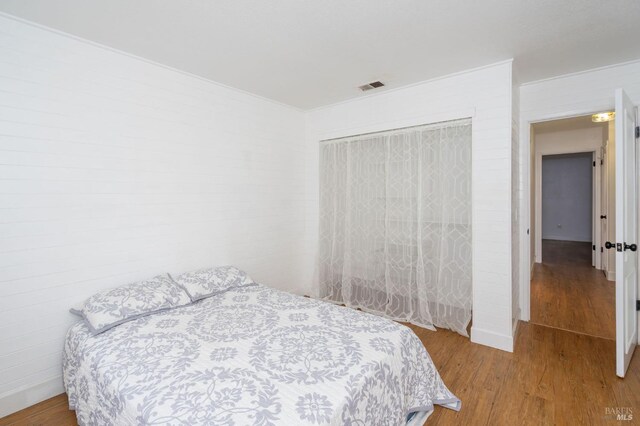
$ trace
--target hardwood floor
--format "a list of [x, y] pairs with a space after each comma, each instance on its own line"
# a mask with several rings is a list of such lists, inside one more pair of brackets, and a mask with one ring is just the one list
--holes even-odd
[[0, 419], [0, 426], [14, 425], [35, 426], [73, 426], [77, 425], [75, 412], [69, 410], [66, 394], [61, 394], [6, 417]]
[[538, 324], [615, 340], [615, 284], [606, 279], [602, 271], [594, 269], [591, 265], [591, 243], [543, 240], [543, 263], [535, 265], [531, 285], [531, 322]]
[[[552, 241], [544, 240], [543, 245], [543, 264], [536, 265], [531, 286], [531, 323], [520, 323], [513, 354], [471, 343], [468, 339], [446, 330], [435, 332], [411, 326], [426, 346], [446, 384], [462, 401], [462, 410], [458, 412], [437, 407], [427, 423], [442, 425], [571, 425], [581, 424], [610, 425], [619, 423], [605, 410], [630, 407], [635, 417], [640, 417], [640, 356], [632, 359], [627, 378], [620, 380], [615, 375], [615, 339], [614, 284], [605, 279], [603, 273], [591, 268], [591, 248], [589, 244]], [[74, 412], [68, 410], [66, 395], [60, 395], [0, 420], [0, 425], [76, 425]]]
[[[523, 322], [518, 327], [514, 354], [471, 343], [469, 339], [445, 330], [435, 332], [411, 326], [424, 343], [446, 384], [463, 401], [460, 413], [437, 406], [426, 425], [582, 425], [609, 425], [633, 423], [617, 421], [608, 417], [607, 409], [632, 408], [634, 419], [640, 416], [640, 356], [633, 357], [627, 378], [622, 380], [615, 377], [614, 341]], [[65, 395], [61, 395], [0, 420], [0, 425], [75, 425], [74, 413], [67, 408]]]
[[425, 344], [448, 387], [462, 400], [462, 410], [458, 413], [438, 407], [426, 424], [451, 425], [604, 425], [622, 424], [606, 417], [608, 408], [631, 408], [636, 422], [640, 411], [640, 356], [632, 359], [628, 375], [623, 381], [615, 376], [615, 345], [614, 341], [528, 323], [520, 322], [513, 354], [470, 343], [467, 339], [450, 332], [439, 331], [435, 333], [426, 330], [414, 328]]

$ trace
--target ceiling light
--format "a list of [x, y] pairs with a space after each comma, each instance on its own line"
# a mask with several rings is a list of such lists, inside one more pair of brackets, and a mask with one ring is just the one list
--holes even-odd
[[615, 112], [603, 112], [601, 113], [593, 114], [592, 117], [592, 122], [597, 122], [595, 123], [602, 122], [607, 122], [613, 120], [615, 116]]

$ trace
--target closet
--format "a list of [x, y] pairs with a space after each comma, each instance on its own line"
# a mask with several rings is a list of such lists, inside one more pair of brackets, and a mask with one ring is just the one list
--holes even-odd
[[321, 296], [325, 299], [428, 328], [441, 327], [451, 329], [466, 336], [472, 308], [471, 119], [465, 119], [330, 140], [320, 142], [320, 259], [319, 272]]

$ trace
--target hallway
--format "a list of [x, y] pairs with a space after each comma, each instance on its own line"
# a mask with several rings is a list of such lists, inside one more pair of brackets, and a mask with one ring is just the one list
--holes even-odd
[[535, 264], [531, 286], [531, 323], [609, 339], [615, 339], [615, 284], [605, 278], [603, 272], [591, 267], [591, 243], [581, 242], [542, 240], [543, 263]]

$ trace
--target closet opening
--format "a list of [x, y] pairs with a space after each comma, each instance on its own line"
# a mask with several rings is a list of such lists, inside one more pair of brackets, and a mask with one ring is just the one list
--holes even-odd
[[324, 299], [430, 329], [437, 327], [448, 328], [468, 337], [472, 300], [471, 119], [464, 119], [330, 140], [320, 142], [320, 257], [319, 270], [320, 296]]

